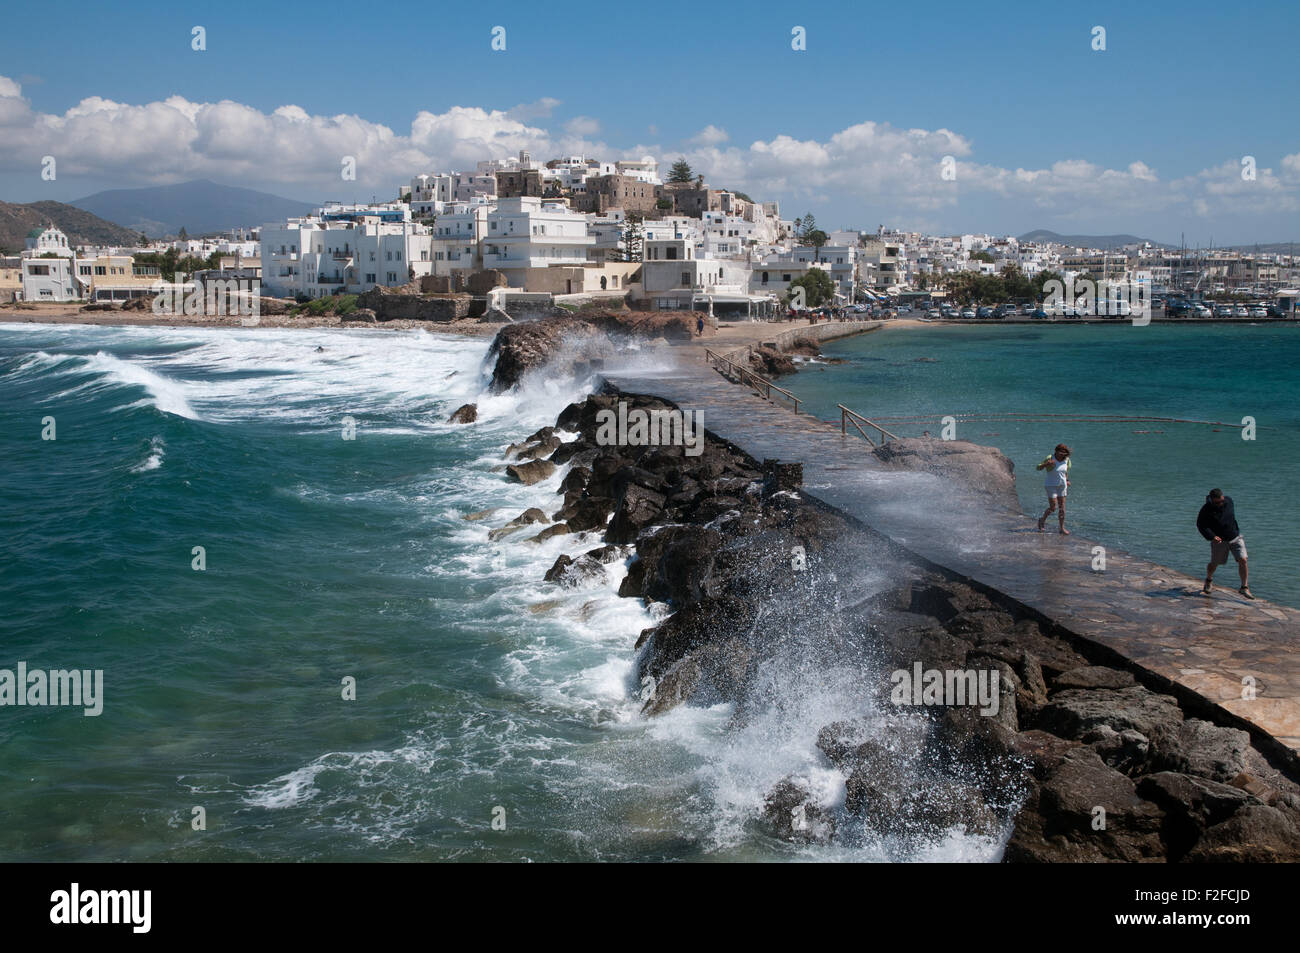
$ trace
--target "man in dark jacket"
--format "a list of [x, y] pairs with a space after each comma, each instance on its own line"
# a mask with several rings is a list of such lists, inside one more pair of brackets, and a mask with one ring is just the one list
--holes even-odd
[[1249, 589], [1248, 580], [1247, 551], [1236, 521], [1233, 500], [1216, 487], [1207, 495], [1205, 503], [1198, 514], [1196, 525], [1199, 533], [1211, 543], [1211, 559], [1207, 567], [1203, 593], [1208, 596], [1212, 591], [1212, 577], [1217, 566], [1224, 565], [1230, 553], [1237, 561], [1241, 583], [1239, 592], [1248, 599], [1255, 598]]

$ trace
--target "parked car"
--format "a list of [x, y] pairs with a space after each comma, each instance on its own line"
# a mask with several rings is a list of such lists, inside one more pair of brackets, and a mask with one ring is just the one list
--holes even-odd
[[961, 313], [961, 317], [965, 319], [974, 319], [976, 316], [976, 312], [970, 308], [965, 308]]
[[1233, 308], [1231, 305], [1223, 304], [1218, 304], [1213, 307], [1215, 317], [1224, 318], [1229, 318], [1233, 316]]
[[1213, 313], [1209, 307], [1201, 303], [1197, 303], [1192, 306], [1192, 315], [1196, 318], [1209, 318], [1213, 317]]
[[976, 317], [982, 319], [986, 319], [994, 317], [994, 313], [993, 308], [985, 306], [977, 308]]
[[1269, 317], [1274, 318], [1285, 318], [1289, 317], [1289, 313], [1280, 306], [1276, 304], [1271, 304], [1266, 309]]
[[1249, 317], [1268, 317], [1268, 310], [1262, 306], [1252, 306], [1249, 310]]
[[930, 309], [926, 314], [927, 317], [932, 318], [940, 318], [942, 315], [939, 309]]
[[1044, 319], [1048, 317], [1048, 313], [1043, 308], [1039, 307], [1034, 309], [1031, 313], [1031, 317], [1038, 319]]
[[1249, 310], [1245, 305], [1237, 305], [1234, 309], [1234, 317], [1250, 317]]

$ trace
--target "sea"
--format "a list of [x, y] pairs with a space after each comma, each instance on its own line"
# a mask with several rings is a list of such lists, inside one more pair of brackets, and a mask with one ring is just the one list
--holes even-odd
[[[507, 480], [503, 448], [548, 424], [593, 381], [537, 379], [515, 394], [488, 393], [487, 340], [408, 331], [151, 328], [16, 324], [0, 326], [0, 669], [102, 671], [102, 714], [60, 706], [0, 706], [0, 859], [12, 861], [996, 861], [1004, 839], [951, 830], [923, 842], [841, 837], [834, 845], [785, 843], [759, 823], [767, 791], [793, 776], [829, 808], [843, 802], [844, 784], [815, 749], [818, 727], [842, 718], [879, 718], [860, 689], [870, 670], [766, 671], [744, 720], [725, 705], [679, 708], [647, 720], [632, 676], [635, 640], [665, 609], [616, 596], [623, 565], [584, 588], [562, 589], [541, 578], [557, 557], [597, 547], [595, 537], [527, 542], [535, 527], [495, 540], [488, 533], [529, 507], [557, 510], [559, 474], [530, 487]], [[1232, 426], [960, 423], [958, 436], [998, 445], [1015, 460], [1026, 509], [1038, 508], [1041, 486], [1031, 466], [1061, 440], [1076, 449], [1069, 519], [1076, 530], [1194, 573], [1205, 553], [1192, 523], [1206, 489], [1217, 484], [1236, 499], [1258, 595], [1300, 606], [1290, 485], [1300, 454], [1294, 381], [1300, 328], [1151, 326], [892, 329], [828, 346], [845, 364], [810, 364], [786, 383], [827, 417], [838, 400], [869, 415], [994, 411], [1137, 413], [1235, 422], [1257, 418], [1254, 442]], [[478, 403], [476, 424], [449, 425], [447, 415], [466, 402]]]
[[[1061, 442], [1072, 449], [1066, 528], [1198, 578], [1203, 577], [1209, 547], [1194, 527], [1208, 491], [1217, 487], [1232, 498], [1248, 552], [1252, 591], [1259, 597], [1300, 608], [1300, 545], [1292, 487], [1300, 474], [1300, 324], [1164, 324], [950, 325], [889, 328], [823, 345], [825, 361], [802, 364], [800, 373], [784, 382], [816, 416], [839, 423], [841, 403], [901, 436], [944, 436], [944, 416], [952, 417], [953, 437], [998, 447], [1013, 462], [1023, 511], [1037, 518], [1046, 508], [1043, 474], [1034, 469]], [[1215, 584], [1235, 588], [1239, 583], [1235, 564], [1218, 568]], [[1167, 420], [1117, 420], [1113, 418], [1171, 418]]]
[[[876, 717], [860, 688], [869, 671], [767, 672], [756, 690], [767, 694], [740, 722], [728, 706], [686, 707], [647, 720], [632, 675], [635, 641], [665, 610], [616, 596], [625, 566], [584, 588], [563, 589], [541, 578], [558, 556], [595, 548], [595, 537], [527, 542], [535, 527], [494, 541], [488, 533], [529, 507], [558, 510], [561, 473], [530, 487], [508, 481], [503, 449], [554, 419], [593, 382], [537, 379], [517, 394], [487, 393], [487, 340], [408, 331], [151, 328], [16, 324], [0, 327], [0, 669], [102, 671], [102, 714], [71, 707], [0, 706], [0, 859], [14, 861], [616, 861], [997, 860], [1002, 841], [954, 829], [920, 843], [870, 839], [827, 845], [785, 843], [758, 823], [767, 791], [794, 775], [828, 807], [843, 802], [844, 785], [815, 749], [819, 726], [844, 717]], [[447, 415], [466, 402], [478, 403], [476, 424], [449, 425]]]

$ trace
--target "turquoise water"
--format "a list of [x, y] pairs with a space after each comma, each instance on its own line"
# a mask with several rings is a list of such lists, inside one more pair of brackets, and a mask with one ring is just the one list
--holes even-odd
[[[563, 591], [541, 578], [560, 553], [581, 553], [599, 542], [565, 536], [536, 545], [486, 534], [530, 505], [555, 510], [560, 473], [530, 488], [507, 482], [501, 470], [503, 446], [549, 423], [587, 382], [537, 381], [518, 395], [487, 397], [482, 366], [488, 342], [411, 332], [7, 326], [0, 328], [0, 668], [104, 670], [104, 712], [96, 718], [68, 708], [0, 707], [0, 858], [11, 860], [884, 859], [888, 849], [793, 848], [753, 829], [764, 795], [782, 776], [801, 772], [833, 802], [844, 789], [815, 753], [816, 730], [834, 719], [864, 714], [860, 671], [771, 675], [774, 703], [738, 727], [726, 707], [676, 710], [650, 723], [641, 717], [630, 678], [635, 638], [655, 617], [638, 601], [616, 597], [622, 565], [593, 587]], [[955, 834], [917, 857], [993, 860], [999, 845]], [[468, 428], [444, 423], [451, 410], [471, 399], [479, 403], [480, 421]], [[55, 440], [40, 439], [46, 416], [55, 418]], [[195, 806], [206, 811], [206, 831], [192, 829]], [[356, 679], [356, 701], [341, 698], [347, 677]], [[497, 512], [480, 522], [462, 516], [489, 507]], [[192, 568], [197, 546], [205, 547], [206, 569]], [[342, 439], [348, 417], [355, 422], [356, 440]]]
[[[1300, 543], [1295, 532], [1293, 488], [1300, 470], [1300, 386], [1300, 326], [1125, 326], [942, 326], [890, 329], [826, 344], [824, 355], [845, 360], [844, 364], [809, 364], [787, 383], [814, 414], [838, 422], [840, 402], [870, 418], [932, 414], [934, 421], [884, 424], [900, 436], [941, 435], [940, 415], [1009, 413], [1141, 415], [1225, 422], [1224, 427], [1169, 423], [1014, 422], [958, 419], [956, 437], [996, 446], [1013, 459], [1024, 512], [1037, 517], [1045, 508], [1042, 474], [1033, 469], [1060, 441], [1072, 447], [1074, 459], [1067, 509], [1068, 528], [1195, 576], [1203, 572], [1209, 549], [1195, 529], [1195, 518], [1209, 488], [1218, 486], [1235, 499], [1238, 520], [1250, 554], [1252, 590], [1261, 597], [1300, 607]], [[1257, 439], [1244, 441], [1241, 420], [1255, 417]], [[1235, 566], [1220, 568], [1217, 582], [1237, 585]]]

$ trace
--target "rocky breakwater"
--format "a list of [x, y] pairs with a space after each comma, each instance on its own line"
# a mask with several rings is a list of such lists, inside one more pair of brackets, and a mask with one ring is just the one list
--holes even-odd
[[505, 326], [493, 340], [488, 356], [494, 366], [490, 386], [495, 394], [518, 386], [529, 373], [545, 369], [548, 373], [571, 374], [594, 361], [604, 360], [654, 342], [671, 343], [690, 340], [692, 333], [689, 316], [630, 312], [597, 311], [589, 313], [556, 316]]
[[[528, 511], [508, 523], [498, 537], [540, 523], [543, 536], [573, 534], [575, 545], [544, 576], [558, 587], [582, 587], [604, 577], [607, 564], [628, 563], [619, 595], [645, 600], [657, 622], [631, 645], [631, 687], [649, 718], [683, 705], [729, 704], [736, 731], [781, 714], [808, 720], [809, 762], [775, 779], [753, 811], [753, 825], [765, 836], [782, 840], [866, 847], [898, 860], [918, 857], [959, 835], [989, 844], [984, 855], [1022, 862], [1127, 861], [1300, 861], [1300, 789], [1288, 766], [1270, 762], [1246, 733], [1217, 720], [1211, 705], [1188, 710], [1148, 675], [999, 596], [919, 561], [884, 537], [802, 493], [800, 464], [754, 460], [729, 443], [707, 437], [698, 456], [674, 445], [610, 445], [601, 420], [618, 407], [668, 413], [674, 406], [650, 396], [602, 393], [566, 407], [555, 423], [509, 449], [511, 477], [532, 483], [565, 468], [555, 512]], [[962, 478], [961, 454], [944, 461], [954, 479]], [[976, 485], [989, 476], [983, 458], [970, 470]]]

